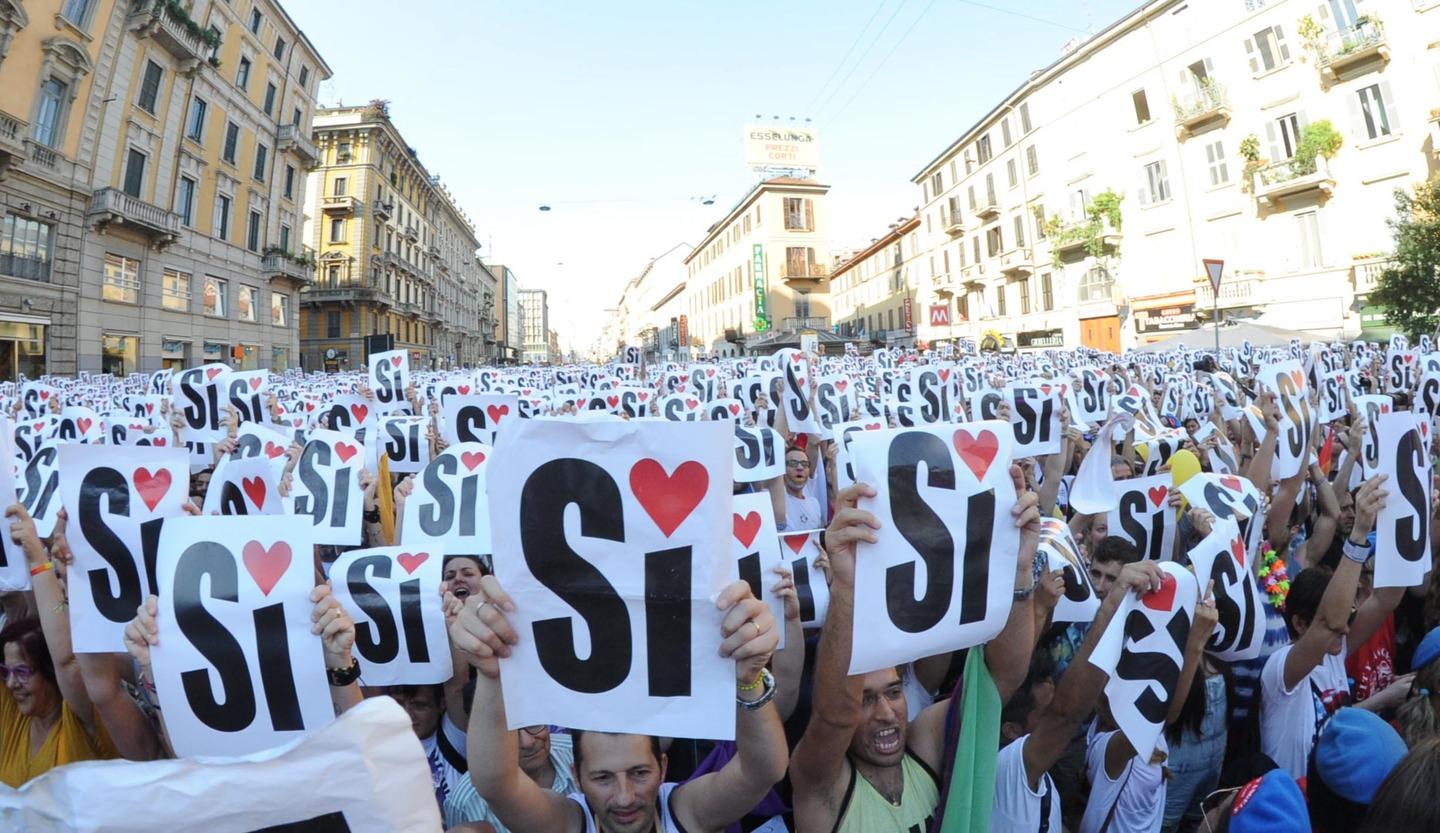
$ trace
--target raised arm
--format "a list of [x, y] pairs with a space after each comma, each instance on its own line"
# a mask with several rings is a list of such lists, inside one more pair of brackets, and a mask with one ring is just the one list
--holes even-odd
[[1330, 547], [1337, 529], [1340, 507], [1334, 488], [1321, 470], [1318, 464], [1312, 464], [1309, 468], [1309, 476], [1316, 493], [1320, 515], [1316, 521], [1312, 532], [1305, 542], [1301, 556], [1303, 567], [1316, 565]]
[[1268, 494], [1271, 482], [1271, 469], [1278, 439], [1279, 423], [1279, 411], [1273, 395], [1267, 392], [1258, 396], [1257, 403], [1261, 410], [1266, 434], [1259, 444], [1245, 474], [1262, 494]]
[[1020, 528], [1020, 539], [1014, 578], [1017, 598], [1012, 604], [1005, 627], [987, 646], [985, 653], [987, 667], [994, 681], [1002, 702], [1007, 701], [1025, 679], [1035, 641], [1035, 628], [1033, 559], [1038, 546], [1040, 531], [1039, 497], [1034, 493], [1025, 491], [1023, 475], [1018, 465], [1012, 464], [1009, 471], [1019, 499], [1011, 510], [1015, 525]]

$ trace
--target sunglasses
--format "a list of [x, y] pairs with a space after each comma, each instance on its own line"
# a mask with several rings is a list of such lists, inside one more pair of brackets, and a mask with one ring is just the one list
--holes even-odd
[[13, 674], [14, 679], [21, 684], [28, 684], [35, 673], [35, 669], [31, 666], [22, 664], [12, 666], [0, 664], [0, 682], [8, 682]]
[[1207, 833], [1214, 833], [1214, 829], [1211, 824], [1210, 818], [1212, 813], [1217, 810], [1224, 803], [1225, 799], [1239, 792], [1244, 787], [1234, 787], [1214, 791], [1200, 801], [1200, 810], [1204, 819]]
[[808, 461], [804, 460], [786, 460], [786, 466], [793, 468], [809, 468], [810, 465]]

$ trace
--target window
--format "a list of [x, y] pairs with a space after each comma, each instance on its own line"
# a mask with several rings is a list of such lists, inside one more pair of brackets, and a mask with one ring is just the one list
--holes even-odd
[[1252, 74], [1258, 75], [1288, 64], [1290, 60], [1290, 53], [1280, 24], [1259, 31], [1251, 38], [1247, 38], [1244, 43]]
[[814, 231], [812, 201], [808, 199], [788, 197], [784, 199], [784, 226], [786, 230], [807, 231]]
[[221, 42], [221, 33], [218, 27], [212, 25], [207, 28], [212, 45], [207, 56], [211, 61], [218, 61], [219, 57]]
[[216, 223], [216, 236], [223, 240], [228, 240], [232, 202], [231, 197], [222, 194], [217, 197]]
[[232, 165], [235, 164], [240, 129], [239, 125], [233, 122], [227, 122], [224, 144], [222, 150], [222, 160]]
[[326, 313], [327, 317], [326, 326], [326, 337], [331, 338], [339, 338], [341, 333], [341, 313], [337, 311], [330, 311]]
[[1081, 302], [1100, 301], [1110, 300], [1112, 296], [1113, 280], [1106, 269], [1097, 266], [1089, 270], [1082, 278], [1079, 289]]
[[281, 223], [279, 230], [279, 238], [278, 245], [281, 250], [285, 252], [290, 252], [290, 248], [291, 226]]
[[1028, 279], [1018, 282], [1020, 299], [1021, 315], [1029, 315], [1031, 311], [1030, 290], [1030, 281]]
[[277, 92], [277, 88], [275, 84], [271, 82], [267, 82], [263, 105], [263, 111], [266, 116], [270, 116], [274, 108]]
[[263, 218], [259, 211], [251, 210], [248, 215], [246, 246], [251, 252], [258, 252], [260, 247], [260, 242], [262, 222]]
[[1293, 158], [1298, 149], [1301, 136], [1302, 122], [1299, 113], [1291, 113], [1266, 123], [1266, 132], [1270, 147], [1270, 159], [1280, 160]]
[[60, 135], [64, 111], [68, 103], [68, 85], [54, 78], [49, 78], [42, 84], [33, 135], [35, 141], [48, 147], [55, 147], [62, 140]]
[[286, 199], [293, 199], [296, 170], [292, 165], [286, 164], [285, 168], [283, 194]]
[[987, 133], [979, 138], [976, 145], [977, 151], [978, 163], [984, 165], [991, 157], [991, 149], [989, 137]]
[[819, 277], [820, 275], [814, 249], [810, 247], [786, 247], [786, 269], [785, 276], [790, 277]]
[[972, 237], [973, 261], [974, 263], [979, 264], [981, 259], [981, 243], [979, 235]]
[[62, 10], [62, 14], [67, 20], [78, 28], [83, 27], [86, 22], [86, 17], [90, 4], [90, 0], [66, 0]]
[[[327, 285], [332, 287], [340, 285], [340, 265], [332, 264], [327, 266], [326, 273]], [[389, 277], [387, 274], [387, 294], [393, 294], [389, 286]]]
[[290, 299], [288, 295], [276, 292], [271, 292], [271, 325], [283, 327], [288, 326], [289, 317], [289, 307]]
[[990, 227], [986, 232], [986, 248], [988, 257], [994, 257], [998, 255], [1002, 249], [1003, 245], [1003, 237], [1001, 228], [998, 226]]
[[1317, 210], [1298, 212], [1295, 216], [1297, 224], [1301, 262], [1301, 268], [1311, 269], [1322, 268], [1323, 262]]
[[[345, 141], [337, 143], [337, 159], [341, 161], [346, 161], [350, 159], [352, 154], [352, 142]], [[391, 185], [394, 186], [397, 184], [397, 175], [393, 170], [390, 175]]]
[[50, 274], [52, 229], [50, 225], [34, 220], [7, 214], [0, 223], [0, 274], [36, 281], [48, 281]]
[[1009, 148], [1013, 144], [1009, 119], [1005, 117], [1001, 123], [1003, 144], [1005, 148]]
[[254, 168], [252, 174], [254, 179], [261, 182], [265, 182], [268, 163], [268, 147], [257, 142], [255, 151], [254, 164]]
[[1144, 180], [1140, 193], [1141, 206], [1163, 203], [1169, 200], [1171, 195], [1168, 183], [1167, 167], [1165, 161], [1161, 160], [1146, 165], [1143, 172]]
[[944, 189], [943, 186], [943, 171], [936, 171], [931, 177], [930, 182], [931, 196], [938, 197]]
[[1022, 130], [1022, 134], [1028, 134], [1032, 129], [1032, 124], [1028, 104], [1028, 102], [1020, 104], [1019, 113]]
[[236, 75], [236, 86], [243, 90], [247, 90], [252, 66], [252, 62], [247, 57], [240, 57]]
[[226, 306], [228, 282], [212, 276], [207, 276], [205, 280], [203, 303], [203, 313], [208, 316], [221, 317], [226, 316]]
[[1026, 148], [1025, 152], [1027, 164], [1027, 175], [1031, 177], [1035, 176], [1039, 173], [1038, 162], [1038, 155], [1037, 148], [1033, 145]]
[[102, 296], [103, 300], [138, 304], [140, 292], [140, 261], [106, 252], [102, 280]]
[[1015, 158], [1012, 158], [1007, 161], [1007, 172], [1009, 187], [1013, 189], [1018, 186], [1018, 169]]
[[203, 142], [203, 133], [208, 104], [204, 99], [197, 96], [192, 98], [186, 124], [186, 137], [197, 142]]
[[303, 115], [300, 107], [295, 107], [293, 111], [292, 124], [297, 128], [301, 126]]
[[1051, 311], [1054, 309], [1052, 280], [1052, 274], [1047, 272], [1041, 275], [1042, 311]]
[[1015, 247], [1023, 247], [1025, 244], [1024, 219], [1024, 215], [1018, 215], [1013, 218], [1013, 223], [1015, 242]]
[[276, 59], [283, 59], [287, 43], [283, 37], [277, 36], [272, 53]]
[[249, 25], [249, 29], [252, 34], [258, 35], [260, 31], [263, 21], [263, 17], [261, 12], [258, 7], [252, 7]]
[[309, 78], [309, 70], [308, 66], [302, 66], [299, 75], [299, 84], [302, 89], [306, 88]]
[[986, 194], [987, 200], [986, 205], [991, 206], [998, 206], [998, 201], [996, 197], [993, 173], [987, 173], [985, 181], [986, 185]]
[[343, 196], [347, 194], [348, 186], [348, 181], [346, 177], [336, 177], [333, 182], [332, 187], [332, 194], [335, 196]]
[[163, 68], [152, 60], [147, 60], [144, 74], [137, 103], [144, 110], [153, 114], [156, 109], [160, 85], [163, 75]]
[[1132, 101], [1137, 124], [1145, 124], [1152, 120], [1146, 92], [1143, 88], [1132, 93]]
[[102, 372], [120, 378], [138, 370], [138, 337], [131, 335], [122, 335], [106, 333], [102, 335]]
[[1223, 147], [1223, 141], [1218, 140], [1206, 145], [1206, 154], [1211, 186], [1216, 187], [1229, 183], [1228, 166]]
[[974, 185], [970, 185], [967, 190], [968, 192], [968, 202], [970, 210], [974, 213], [977, 209], [976, 191]]
[[995, 286], [996, 296], [996, 311], [998, 316], [1003, 317], [1007, 315], [1007, 311], [1006, 284], [1002, 283]]
[[188, 312], [190, 301], [190, 288], [191, 274], [167, 267], [162, 274], [162, 308], [184, 312]]
[[237, 299], [237, 317], [239, 321], [253, 322], [257, 320], [258, 289], [254, 287], [241, 285], [238, 290]]
[[330, 230], [329, 241], [333, 243], [341, 243], [345, 241], [346, 223], [345, 218], [332, 218], [330, 222]]
[[1358, 136], [1367, 139], [1378, 139], [1398, 132], [1398, 121], [1395, 117], [1394, 101], [1388, 81], [1360, 88], [1357, 92], [1360, 117], [1356, 121], [1356, 131]]
[[175, 201], [175, 211], [180, 216], [183, 226], [193, 226], [193, 207], [197, 184], [196, 180], [182, 175], [177, 182]]
[[127, 163], [122, 187], [123, 191], [133, 197], [140, 198], [144, 187], [144, 177], [147, 158], [145, 154], [131, 147], [127, 152]]
[[1043, 205], [1036, 205], [1031, 207], [1032, 214], [1035, 228], [1035, 236], [1037, 240], [1045, 240], [1047, 237], [1046, 226], [1047, 222]]

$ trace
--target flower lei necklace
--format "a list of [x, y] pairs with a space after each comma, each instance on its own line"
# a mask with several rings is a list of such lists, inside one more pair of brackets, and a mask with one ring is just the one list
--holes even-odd
[[1262, 590], [1268, 595], [1269, 603], [1277, 609], [1283, 610], [1291, 584], [1285, 562], [1267, 540], [1262, 546], [1262, 560], [1259, 572]]

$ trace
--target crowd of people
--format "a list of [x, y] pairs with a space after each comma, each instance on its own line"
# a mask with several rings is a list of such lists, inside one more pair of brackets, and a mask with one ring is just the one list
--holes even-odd
[[[1137, 385], [1149, 399], [1142, 407], [1207, 471], [1247, 479], [1260, 494], [1259, 543], [1242, 561], [1263, 591], [1263, 645], [1253, 659], [1226, 661], [1208, 649], [1220, 615], [1205, 575], [1184, 642], [1183, 671], [1164, 705], [1164, 733], [1154, 748], [1137, 748], [1115, 720], [1107, 698], [1108, 676], [1090, 659], [1124, 601], [1162, 588], [1161, 560], [1189, 565], [1188, 553], [1219, 520], [1170, 491], [1179, 526], [1174, 551], [1152, 560], [1101, 513], [1086, 514], [1070, 504], [1082, 464], [1098, 445], [1116, 483], [1171, 468], [1149, 459], [1132, 418], [1115, 434], [1060, 414], [1063, 436], [1059, 453], [1009, 461], [1018, 541], [1013, 601], [1002, 631], [989, 642], [860, 675], [850, 675], [857, 567], [881, 522], [863, 506], [886, 484], [842, 483], [843, 439], [789, 430], [777, 386], [750, 401], [742, 424], [769, 423], [784, 439], [784, 474], [768, 481], [735, 484], [733, 492], [769, 492], [778, 530], [825, 529], [818, 566], [830, 595], [823, 627], [804, 627], [793, 575], [783, 566], [765, 580], [766, 591], [784, 602], [780, 622], [743, 581], [719, 595], [721, 654], [735, 662], [736, 736], [728, 741], [608, 733], [553, 725], [506, 728], [503, 663], [526, 636], [510, 624], [517, 607], [483, 556], [455, 555], [444, 562], [442, 594], [454, 672], [446, 684], [370, 688], [355, 672], [356, 619], [330, 593], [327, 568], [342, 550], [399, 543], [416, 476], [364, 471], [362, 536], [354, 547], [316, 546], [313, 631], [321, 642], [337, 714], [371, 697], [389, 696], [405, 708], [428, 759], [436, 801], [448, 831], [542, 833], [962, 831], [1271, 831], [1402, 833], [1440, 830], [1440, 584], [1434, 571], [1413, 588], [1375, 586], [1376, 523], [1396, 489], [1383, 475], [1362, 475], [1368, 418], [1353, 405], [1337, 420], [1313, 425], [1303, 464], [1294, 476], [1275, 477], [1282, 404], [1230, 350], [1207, 358], [1181, 350], [1144, 359], [1081, 351], [1048, 351], [1039, 364], [1009, 355], [808, 358], [852, 379], [896, 429], [884, 379], [926, 365], [979, 368], [997, 389], [1026, 376], [1071, 383], [1080, 367], [1100, 368], [1117, 392]], [[67, 506], [45, 538], [18, 497], [6, 510], [10, 536], [28, 561], [31, 588], [0, 594], [0, 781], [16, 788], [57, 766], [98, 759], [153, 760], [173, 756], [149, 661], [160, 634], [157, 599], [147, 598], [125, 630], [126, 653], [76, 653], [67, 612]], [[1065, 521], [1100, 604], [1092, 622], [1055, 622], [1054, 611], [1077, 577], [1037, 556], [1043, 518]], [[1421, 413], [1417, 387], [1394, 389], [1376, 355], [1343, 345], [1324, 345], [1367, 392], [1387, 395], [1395, 411]], [[1170, 378], [1205, 387], [1216, 373], [1234, 381], [1242, 414], [1225, 419], [1226, 396], [1215, 390], [1208, 414], [1164, 393]], [[438, 392], [421, 377], [407, 392], [411, 412], [429, 417], [431, 452], [444, 450]], [[183, 420], [168, 406], [144, 431], [183, 447]], [[184, 513], [200, 515], [212, 466], [196, 465]], [[231, 410], [211, 463], [235, 452], [239, 415]], [[308, 428], [297, 428], [281, 490], [288, 492]], [[93, 381], [71, 383], [46, 406], [58, 411]], [[539, 417], [573, 418], [575, 404], [556, 402]], [[659, 373], [635, 367], [633, 384], [661, 386]], [[374, 397], [362, 376], [340, 382], [361, 397]], [[2, 391], [20, 414], [19, 384]], [[1440, 507], [1431, 488], [1430, 528]]]

